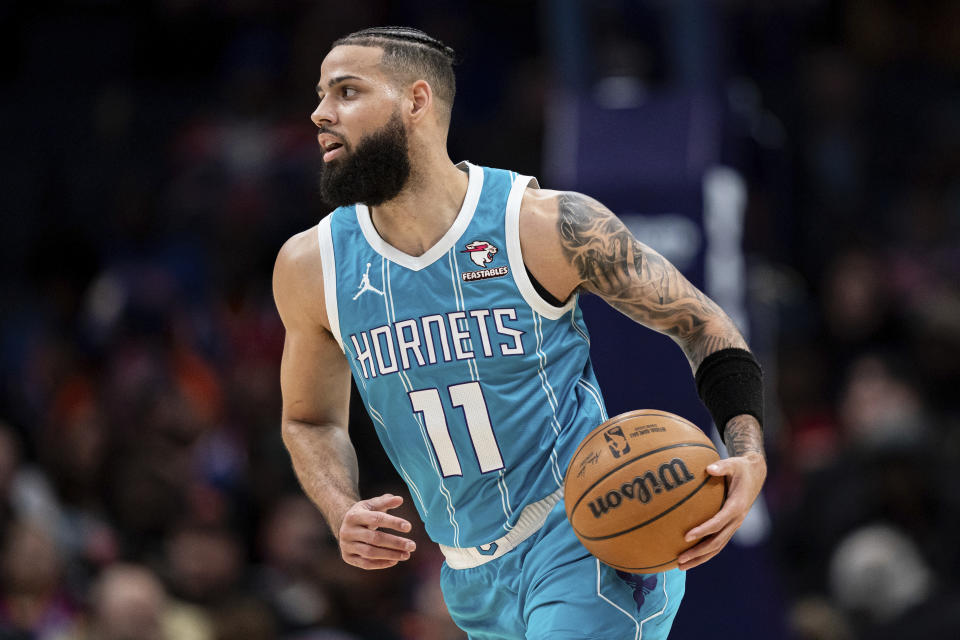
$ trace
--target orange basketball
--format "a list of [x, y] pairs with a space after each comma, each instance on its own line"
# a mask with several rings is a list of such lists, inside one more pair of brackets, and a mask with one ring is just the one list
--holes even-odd
[[697, 427], [682, 417], [660, 410], [635, 410], [609, 419], [588, 434], [573, 456], [564, 479], [565, 509], [574, 531], [584, 546], [604, 563], [624, 571], [646, 573], [674, 568], [679, 554], [692, 545], [684, 541], [685, 534], [717, 513], [725, 498], [725, 478], [709, 475], [705, 468], [720, 457], [711, 440]]

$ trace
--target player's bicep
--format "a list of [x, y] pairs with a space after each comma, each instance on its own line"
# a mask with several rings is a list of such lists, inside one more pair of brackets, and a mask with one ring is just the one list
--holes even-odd
[[350, 373], [348, 364], [343, 353], [331, 334], [322, 328], [311, 332], [293, 328], [287, 330], [281, 363], [281, 386], [284, 422], [290, 421], [347, 427], [350, 385]]
[[337, 425], [346, 428], [347, 423], [350, 387], [348, 364], [340, 347], [329, 330], [324, 303], [322, 266], [315, 242], [309, 233], [296, 235], [281, 248], [274, 270], [273, 287], [276, 306], [286, 331], [280, 372], [284, 423], [295, 421], [311, 424]]
[[576, 270], [583, 289], [599, 295], [610, 304], [639, 323], [681, 340], [695, 332], [699, 326], [722, 313], [719, 307], [689, 282], [672, 264], [651, 248], [635, 239], [623, 223], [608, 209], [592, 198], [573, 192], [565, 192], [559, 195], [558, 231], [566, 258]]

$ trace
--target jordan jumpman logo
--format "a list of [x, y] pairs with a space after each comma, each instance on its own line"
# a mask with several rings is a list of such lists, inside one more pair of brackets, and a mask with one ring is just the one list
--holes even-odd
[[367, 291], [372, 291], [382, 296], [383, 292], [370, 284], [369, 275], [369, 271], [371, 264], [369, 261], [366, 265], [366, 272], [362, 277], [358, 292], [354, 295], [352, 299], [355, 300], [362, 294]]

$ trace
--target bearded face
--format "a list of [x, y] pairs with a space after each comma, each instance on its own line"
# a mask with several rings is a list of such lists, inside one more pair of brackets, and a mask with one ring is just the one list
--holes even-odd
[[352, 150], [347, 148], [347, 152], [328, 162], [324, 162], [320, 173], [319, 182], [321, 196], [327, 205], [336, 207], [359, 203], [373, 207], [381, 204], [397, 196], [405, 185], [410, 175], [410, 162], [407, 136], [398, 109], [383, 126], [360, 139]]

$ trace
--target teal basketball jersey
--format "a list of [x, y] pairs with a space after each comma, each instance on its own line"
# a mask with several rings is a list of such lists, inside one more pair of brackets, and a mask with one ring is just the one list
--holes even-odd
[[408, 488], [432, 540], [450, 547], [479, 547], [482, 554], [519, 524], [524, 507], [558, 495], [569, 459], [586, 433], [608, 417], [589, 359], [589, 338], [575, 295], [559, 308], [539, 296], [524, 265], [519, 236], [519, 214], [522, 195], [533, 179], [511, 172], [461, 163], [469, 178], [465, 200], [450, 230], [422, 256], [407, 255], [387, 243], [377, 234], [366, 205], [339, 207], [317, 226], [324, 274], [325, 300], [331, 329], [350, 364], [356, 384], [384, 448]]

